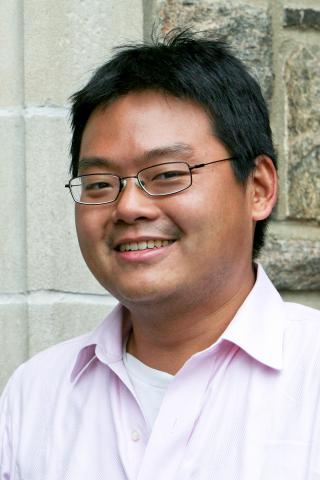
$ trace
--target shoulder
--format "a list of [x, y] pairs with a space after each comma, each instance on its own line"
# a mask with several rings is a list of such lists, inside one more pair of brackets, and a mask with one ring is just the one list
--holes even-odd
[[41, 400], [49, 402], [58, 395], [60, 397], [68, 394], [73, 387], [74, 373], [89, 364], [96, 356], [96, 346], [108, 343], [113, 347], [121, 331], [122, 325], [122, 309], [121, 305], [117, 305], [98, 326], [92, 331], [88, 333], [57, 344], [35, 355], [27, 361], [18, 367], [10, 379], [5, 390], [4, 394], [9, 398], [11, 403], [16, 405], [19, 402], [24, 405], [30, 403], [30, 399], [37, 401]]
[[320, 311], [303, 305], [288, 302], [284, 302], [286, 322], [285, 324], [284, 339], [284, 351], [288, 354], [294, 364], [300, 362], [300, 368], [302, 365], [311, 367], [312, 363], [315, 367], [319, 368], [320, 362]]
[[81, 336], [62, 342], [38, 353], [17, 368], [11, 377], [8, 383], [4, 393], [16, 403], [20, 399], [21, 401], [29, 396], [31, 398], [36, 393], [47, 392], [57, 388], [70, 380], [71, 373], [81, 348], [86, 345], [90, 334], [86, 334]]
[[315, 309], [304, 305], [290, 302], [284, 302], [284, 306], [286, 314], [286, 318], [288, 327], [294, 329], [302, 329], [305, 331], [320, 332], [320, 310]]

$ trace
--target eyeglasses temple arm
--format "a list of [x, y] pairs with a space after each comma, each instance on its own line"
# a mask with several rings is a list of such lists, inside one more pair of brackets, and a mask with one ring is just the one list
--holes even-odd
[[221, 162], [229, 160], [233, 160], [237, 157], [229, 157], [229, 158], [218, 160], [213, 161], [195, 165], [191, 167], [189, 167], [190, 171], [194, 169], [201, 168], [207, 165]]

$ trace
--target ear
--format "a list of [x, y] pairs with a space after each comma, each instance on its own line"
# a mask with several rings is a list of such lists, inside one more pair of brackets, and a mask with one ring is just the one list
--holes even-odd
[[265, 219], [270, 215], [275, 204], [276, 204], [278, 187], [277, 174], [276, 169], [270, 157], [262, 155], [256, 158], [255, 162], [256, 166], [252, 173], [252, 220], [257, 221]]

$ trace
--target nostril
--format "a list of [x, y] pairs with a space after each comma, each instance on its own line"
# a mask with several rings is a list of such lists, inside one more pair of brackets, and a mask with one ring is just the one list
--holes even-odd
[[[118, 225], [130, 225], [134, 224], [138, 222], [145, 222], [149, 220], [150, 219], [146, 216], [143, 216], [135, 217], [130, 214], [130, 212], [123, 213], [123, 211], [120, 215], [122, 216], [117, 216], [117, 218], [115, 218], [114, 223]], [[115, 215], [119, 215], [119, 212], [118, 214]]]

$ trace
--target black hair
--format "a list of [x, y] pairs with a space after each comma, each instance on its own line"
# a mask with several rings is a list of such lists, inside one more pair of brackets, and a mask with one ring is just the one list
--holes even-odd
[[[276, 156], [273, 145], [267, 107], [259, 85], [241, 61], [232, 54], [229, 46], [221, 40], [214, 40], [205, 35], [194, 34], [189, 31], [174, 31], [168, 34], [161, 40], [153, 39], [152, 44], [127, 45], [116, 49], [114, 56], [96, 71], [86, 86], [71, 97], [72, 105], [71, 115], [72, 123], [71, 162], [70, 171], [74, 177], [78, 172], [79, 154], [82, 136], [86, 124], [92, 112], [98, 107], [107, 105], [121, 96], [135, 91], [154, 90], [168, 93], [176, 97], [195, 101], [203, 107], [211, 121], [214, 134], [222, 141], [236, 159], [232, 163], [236, 179], [244, 183], [255, 166], [255, 160], [258, 155], [264, 154], [269, 156], [276, 167]], [[257, 222], [253, 242], [253, 257], [257, 256], [264, 243], [265, 231], [268, 219]]]

